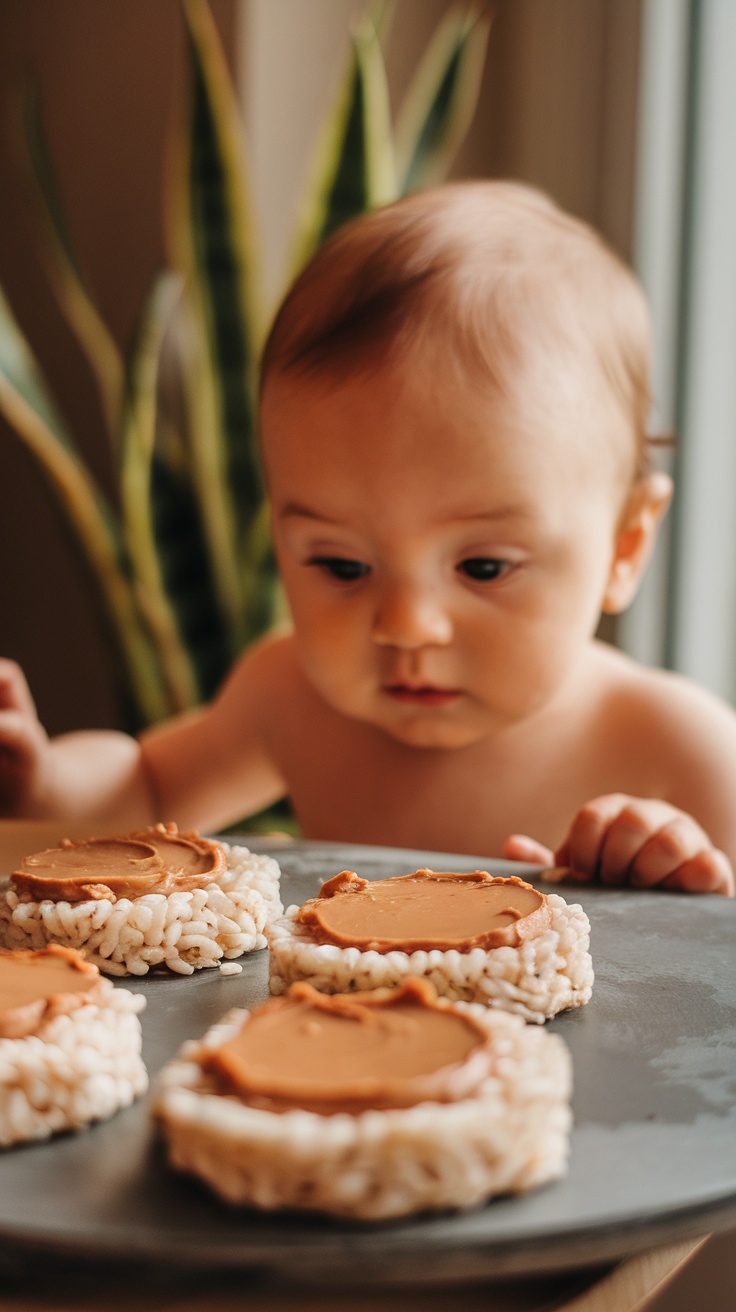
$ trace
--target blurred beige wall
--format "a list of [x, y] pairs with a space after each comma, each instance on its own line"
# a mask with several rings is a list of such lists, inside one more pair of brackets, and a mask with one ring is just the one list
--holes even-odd
[[[477, 116], [453, 169], [453, 177], [510, 176], [522, 178], [551, 192], [561, 204], [596, 225], [626, 258], [631, 254], [640, 17], [640, 0], [497, 0]], [[268, 290], [279, 290], [294, 216], [320, 120], [334, 99], [348, 48], [350, 21], [359, 9], [354, 0], [251, 0], [244, 6], [238, 67], [264, 241]], [[387, 48], [387, 69], [394, 108], [398, 105], [418, 60], [450, 0], [397, 0]]]
[[[3, 7], [3, 38], [0, 44], [0, 278], [57, 394], [62, 412], [100, 478], [109, 486], [109, 466], [98, 405], [84, 361], [53, 301], [39, 260], [29, 195], [14, 153], [9, 125], [11, 101], [24, 67], [30, 64], [38, 71], [51, 144], [76, 241], [104, 315], [121, 345], [128, 344], [149, 281], [164, 257], [161, 210], [161, 178], [167, 125], [181, 72], [182, 24], [177, 0], [9, 0]], [[455, 176], [517, 176], [547, 188], [561, 203], [596, 224], [625, 255], [630, 249], [634, 166], [639, 0], [497, 0], [478, 114], [455, 167]], [[126, 711], [104, 633], [81, 563], [61, 525], [42, 478], [14, 436], [0, 422], [0, 653], [17, 658], [26, 670], [43, 719], [52, 733], [80, 726], [126, 725]], [[281, 283], [284, 253], [314, 134], [335, 89], [356, 0], [212, 0], [212, 7], [241, 87], [267, 255], [267, 284], [274, 295]], [[388, 71], [393, 100], [397, 101], [448, 0], [397, 0], [388, 53]]]

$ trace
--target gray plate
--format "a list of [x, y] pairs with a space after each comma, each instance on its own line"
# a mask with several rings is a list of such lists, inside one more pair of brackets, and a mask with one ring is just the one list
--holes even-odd
[[[355, 1283], [467, 1279], [550, 1270], [608, 1260], [654, 1244], [736, 1223], [736, 903], [721, 898], [569, 887], [563, 895], [582, 904], [590, 917], [596, 984], [590, 1004], [549, 1024], [571, 1047], [575, 1071], [574, 1126], [570, 1174], [561, 1182], [520, 1198], [498, 1200], [476, 1211], [388, 1224], [355, 1225], [289, 1214], [277, 1216], [229, 1209], [193, 1180], [170, 1173], [148, 1123], [146, 1099], [104, 1125], [42, 1144], [20, 1146], [0, 1154], [0, 1250], [37, 1249], [49, 1252], [237, 1266], [277, 1277]], [[260, 1003], [267, 995], [266, 953], [245, 958], [242, 975], [224, 978], [217, 971], [123, 983], [145, 995], [144, 1055], [151, 1077], [187, 1037], [198, 1035], [231, 1006]], [[266, 840], [251, 840], [253, 850], [272, 851], [282, 865], [284, 902], [299, 902], [316, 893], [323, 879], [347, 866], [370, 878], [405, 873], [425, 864], [440, 869], [488, 868], [530, 876], [531, 867], [401, 850], [308, 843], [278, 846]]]

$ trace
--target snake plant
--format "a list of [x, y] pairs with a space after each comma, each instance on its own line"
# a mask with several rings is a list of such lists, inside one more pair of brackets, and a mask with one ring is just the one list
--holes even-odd
[[[84, 281], [56, 186], [36, 94], [28, 92], [25, 103], [25, 143], [46, 232], [45, 258], [58, 302], [87, 355], [100, 395], [117, 489], [114, 501], [107, 497], [81, 456], [6, 299], [0, 290], [0, 410], [40, 465], [92, 570], [141, 727], [210, 697], [239, 651], [272, 624], [278, 594], [256, 438], [255, 377], [267, 319], [260, 303], [258, 250], [234, 92], [207, 0], [182, 0], [187, 35], [188, 95], [173, 142], [169, 214], [171, 267], [157, 277], [145, 304], [131, 353], [123, 359]], [[388, 6], [372, 4], [357, 27], [340, 95], [323, 128], [295, 233], [289, 279], [333, 228], [359, 213], [444, 176], [473, 115], [484, 57], [489, 22], [472, 6], [450, 8], [431, 42], [393, 126], [378, 28]], [[184, 404], [177, 410], [166, 404], [161, 385], [162, 354], [175, 343]]]

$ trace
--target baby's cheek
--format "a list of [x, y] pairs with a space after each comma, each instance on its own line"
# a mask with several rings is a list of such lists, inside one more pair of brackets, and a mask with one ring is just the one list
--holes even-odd
[[488, 646], [485, 659], [481, 664], [481, 678], [489, 700], [500, 705], [511, 718], [523, 717], [539, 709], [554, 693], [569, 674], [571, 661], [571, 654], [564, 640], [549, 642], [526, 633], [504, 642]]
[[333, 607], [314, 607], [304, 614], [295, 616], [295, 629], [298, 642], [309, 648], [315, 658], [328, 665], [337, 661], [351, 651], [355, 645], [355, 627], [348, 615], [336, 613]]
[[335, 694], [345, 690], [349, 691], [359, 678], [361, 664], [351, 630], [331, 616], [324, 616], [301, 627], [295, 620], [296, 644], [305, 673], [316, 688], [331, 701]]

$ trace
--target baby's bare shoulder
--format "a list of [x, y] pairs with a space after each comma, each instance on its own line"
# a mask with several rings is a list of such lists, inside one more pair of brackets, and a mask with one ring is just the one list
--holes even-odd
[[290, 634], [275, 633], [260, 640], [242, 654], [211, 701], [144, 733], [140, 740], [147, 754], [178, 751], [180, 742], [195, 744], [203, 751], [215, 751], [219, 757], [228, 750], [237, 755], [244, 745], [266, 747], [270, 723], [288, 700], [288, 689], [297, 677]]
[[712, 693], [680, 674], [641, 666], [617, 652], [605, 657], [605, 692], [599, 706], [608, 731], [603, 736], [614, 753], [644, 779], [644, 795], [657, 796], [694, 815], [718, 845], [732, 851], [736, 842], [736, 821], [732, 799], [736, 790], [736, 711]]
[[230, 698], [261, 699], [265, 693], [278, 695], [300, 680], [301, 675], [292, 632], [287, 629], [270, 633], [249, 647], [237, 661], [223, 687], [221, 697], [225, 700]]
[[234, 667], [214, 705], [214, 712], [220, 720], [238, 722], [244, 719], [253, 724], [264, 744], [279, 754], [292, 738], [302, 733], [305, 719], [316, 720], [327, 713], [327, 709], [306, 678], [297, 650], [293, 634], [284, 630], [267, 635], [246, 651]]
[[607, 649], [600, 654], [598, 664], [604, 704], [615, 714], [634, 719], [641, 729], [677, 737], [688, 736], [701, 727], [710, 730], [719, 729], [736, 743], [736, 712], [723, 700], [685, 676], [675, 672], [644, 666], [619, 651]]

